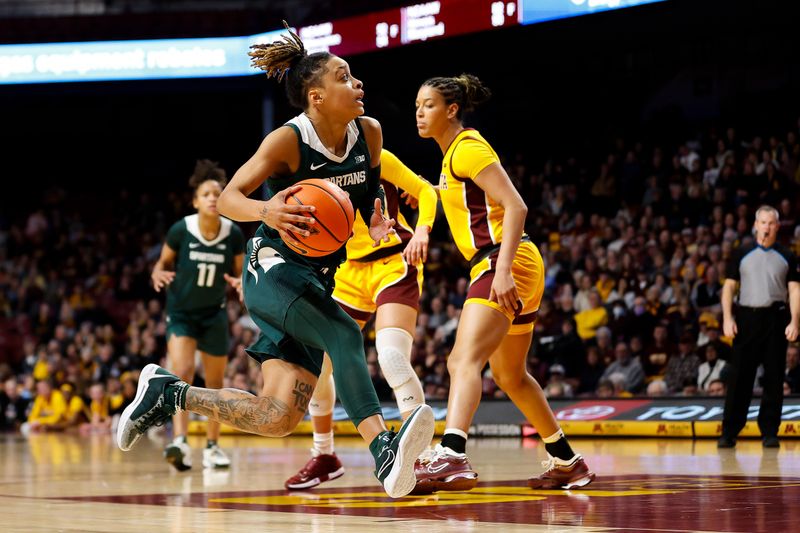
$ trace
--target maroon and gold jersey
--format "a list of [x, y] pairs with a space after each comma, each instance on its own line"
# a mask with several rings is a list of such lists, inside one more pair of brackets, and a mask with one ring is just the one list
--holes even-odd
[[502, 224], [505, 210], [472, 180], [489, 165], [499, 161], [499, 157], [485, 139], [475, 129], [465, 129], [457, 135], [444, 155], [439, 185], [440, 196], [445, 214], [456, 244], [465, 259], [470, 260], [479, 249], [502, 242]]

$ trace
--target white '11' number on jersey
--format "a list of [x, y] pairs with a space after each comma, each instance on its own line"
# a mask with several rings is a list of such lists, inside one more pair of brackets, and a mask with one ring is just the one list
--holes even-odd
[[211, 287], [214, 281], [216, 268], [216, 264], [210, 263], [198, 263], [197, 266], [199, 271], [197, 284], [201, 287]]

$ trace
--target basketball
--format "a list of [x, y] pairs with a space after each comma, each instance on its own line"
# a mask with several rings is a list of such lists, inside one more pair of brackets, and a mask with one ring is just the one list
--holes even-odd
[[284, 241], [291, 249], [302, 255], [309, 257], [319, 257], [331, 254], [339, 249], [349, 238], [352, 232], [355, 214], [352, 204], [347, 194], [337, 185], [329, 181], [321, 179], [307, 179], [296, 183], [304, 188], [286, 197], [286, 203], [290, 205], [312, 205], [316, 207], [316, 212], [307, 214], [316, 219], [316, 223], [310, 227], [311, 234], [307, 237], [289, 232], [291, 236], [301, 243], [301, 248], [289, 242]]

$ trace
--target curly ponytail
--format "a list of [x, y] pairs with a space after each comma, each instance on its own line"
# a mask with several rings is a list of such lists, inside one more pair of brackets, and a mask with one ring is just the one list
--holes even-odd
[[307, 93], [310, 88], [320, 84], [320, 80], [326, 71], [325, 64], [333, 55], [327, 52], [308, 54], [300, 37], [290, 29], [285, 19], [283, 24], [290, 36], [282, 35], [280, 40], [273, 43], [251, 45], [251, 51], [247, 53], [251, 58], [251, 65], [266, 72], [267, 77], [276, 77], [279, 83], [286, 77], [286, 93], [291, 105], [304, 110], [308, 107]]

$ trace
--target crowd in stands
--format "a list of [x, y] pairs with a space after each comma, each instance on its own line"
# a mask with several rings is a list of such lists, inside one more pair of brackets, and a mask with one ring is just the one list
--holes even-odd
[[[540, 249], [547, 265], [546, 287], [529, 356], [529, 369], [550, 397], [599, 397], [723, 395], [731, 340], [721, 336], [720, 291], [730, 253], [751, 238], [755, 208], [766, 203], [780, 210], [779, 242], [800, 253], [800, 145], [796, 126], [787, 132], [743, 137], [736, 129], [707, 133], [673, 146], [616, 140], [601, 159], [569, 157], [534, 168], [523, 156], [503, 161], [529, 208], [526, 229]], [[83, 432], [108, 431], [114, 417], [135, 395], [137, 371], [149, 362], [164, 363], [166, 348], [163, 296], [150, 287], [150, 272], [169, 224], [190, 212], [190, 198], [184, 193], [132, 193], [124, 189], [98, 206], [82, 195], [56, 188], [45, 191], [38, 206], [21, 217], [0, 218], [0, 428], [32, 431], [73, 429]], [[446, 363], [468, 288], [467, 268], [449, 237], [441, 212], [429, 254], [412, 361], [429, 399], [446, 399], [448, 388]], [[233, 293], [227, 303], [232, 330], [226, 386], [257, 392], [261, 385], [261, 371], [244, 351], [259, 332]], [[381, 399], [391, 401], [392, 393], [379, 372], [372, 329], [365, 330], [368, 364]], [[800, 393], [800, 347], [793, 345], [788, 348], [785, 393]], [[484, 382], [484, 397], [503, 398], [487, 367]], [[248, 237], [256, 227], [244, 225]], [[202, 384], [201, 367], [196, 382]]]

